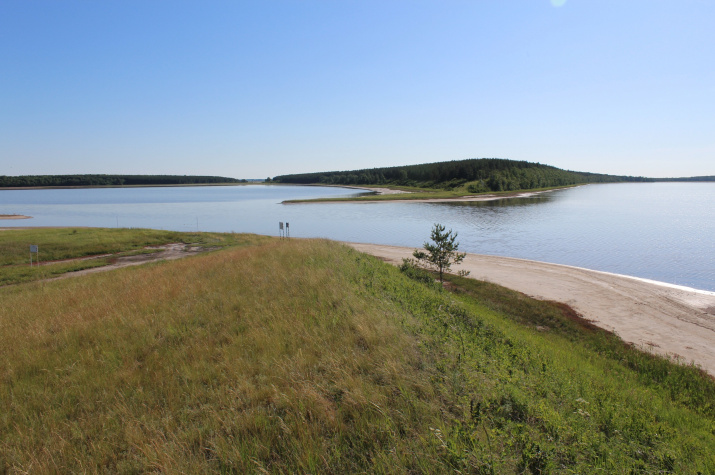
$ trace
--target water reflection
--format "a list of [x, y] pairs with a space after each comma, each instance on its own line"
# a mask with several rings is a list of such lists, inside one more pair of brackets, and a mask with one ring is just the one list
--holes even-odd
[[324, 237], [340, 240], [420, 247], [429, 234], [433, 223], [440, 223], [458, 232], [462, 251], [516, 257], [573, 265], [648, 278], [715, 291], [715, 183], [660, 183], [639, 184], [591, 185], [518, 198], [479, 202], [449, 203], [387, 202], [373, 203], [334, 203], [282, 205], [283, 200], [330, 196], [346, 196], [361, 193], [339, 188], [282, 186], [206, 187], [64, 190], [0, 190], [0, 214], [23, 214], [35, 217], [30, 221], [2, 221], [1, 226], [62, 226], [141, 227], [178, 230], [231, 231], [278, 235], [278, 222], [290, 222], [292, 237]]

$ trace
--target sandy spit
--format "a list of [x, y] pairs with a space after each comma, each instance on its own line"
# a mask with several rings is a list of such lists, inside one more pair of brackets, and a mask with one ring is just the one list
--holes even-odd
[[372, 187], [360, 186], [344, 185], [340, 185], [337, 187], [372, 191], [379, 195], [384, 195], [401, 194], [410, 193], [412, 192], [402, 190], [398, 190], [382, 187]]
[[[498, 195], [493, 194], [477, 195], [472, 196], [468, 195], [454, 198], [440, 198], [412, 199], [404, 200], [397, 198], [395, 199], [402, 202], [429, 203], [452, 202], [492, 201], [515, 198], [524, 198], [534, 196], [543, 193], [554, 191], [550, 189], [551, 190], [546, 190], [526, 192], [517, 192], [505, 195], [504, 194]], [[380, 194], [384, 194], [388, 195], [404, 193], [412, 193], [403, 191], [387, 189], [388, 188], [365, 188]], [[384, 202], [384, 200], [375, 200], [375, 202]], [[366, 200], [360, 202], [371, 202]]]
[[[518, 291], [535, 298], [566, 303], [588, 320], [601, 327], [615, 333], [626, 342], [632, 343], [645, 350], [676, 358], [686, 363], [694, 363], [715, 377], [715, 293], [620, 275], [567, 266], [513, 258], [468, 254], [462, 264], [453, 268], [468, 270], [471, 278], [487, 281]], [[369, 244], [345, 243], [356, 249], [383, 259], [394, 264], [400, 264], [403, 258], [412, 257], [413, 248]]]
[[12, 215], [8, 215], [0, 214], [0, 219], [30, 219], [33, 217], [29, 216], [19, 215], [14, 214]]
[[318, 199], [294, 202], [289, 200], [282, 202], [285, 204], [323, 203], [327, 204], [332, 203], [338, 203], [342, 204], [349, 203], [393, 203], [397, 202], [404, 203], [444, 203], [467, 202], [493, 201], [497, 200], [529, 197], [544, 193], [555, 191], [557, 189], [542, 190], [538, 191], [516, 192], [509, 194], [501, 194], [469, 195], [451, 198], [401, 198], [396, 195], [413, 195], [416, 193], [384, 188], [340, 185], [339, 188], [350, 188], [370, 191], [374, 191], [379, 195], [395, 195], [394, 199], [380, 200], [363, 199], [357, 200], [342, 200]]

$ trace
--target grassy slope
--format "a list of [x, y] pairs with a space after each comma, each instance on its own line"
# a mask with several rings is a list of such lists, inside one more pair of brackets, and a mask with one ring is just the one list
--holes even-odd
[[443, 293], [406, 278], [397, 269], [331, 242], [274, 240], [252, 247], [235, 248], [183, 260], [44, 284], [26, 284], [0, 289], [0, 341], [14, 344], [0, 346], [0, 471], [71, 471], [302, 472], [443, 472], [456, 470], [491, 473], [549, 470], [566, 473], [604, 470], [617, 473], [670, 471], [710, 473], [715, 470], [715, 427], [713, 382], [688, 369], [674, 399], [672, 389], [645, 381], [641, 371], [619, 356], [592, 349], [578, 329], [538, 331], [522, 317], [533, 312], [520, 305], [510, 317], [509, 297], [484, 302], [474, 288], [461, 294]]

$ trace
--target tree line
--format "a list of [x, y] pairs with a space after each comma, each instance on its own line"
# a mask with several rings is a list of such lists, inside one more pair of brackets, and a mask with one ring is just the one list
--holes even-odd
[[109, 186], [156, 185], [180, 185], [203, 184], [242, 183], [247, 181], [232, 178], [213, 176], [160, 175], [120, 175], [89, 174], [85, 175], [37, 175], [15, 176], [0, 176], [0, 187], [66, 187]]
[[357, 170], [310, 173], [276, 176], [274, 182], [297, 184], [370, 185], [387, 185], [414, 186], [445, 189], [452, 189], [468, 184], [468, 192], [473, 193], [496, 191], [510, 191], [590, 183], [600, 183], [630, 181], [653, 181], [649, 178], [599, 174], [564, 170], [551, 166], [531, 162], [492, 158], [483, 158], [405, 166], [367, 169]]
[[652, 181], [661, 182], [711, 182], [715, 181], [715, 175], [711, 176], [699, 176], [691, 177], [669, 178], [656, 178]]

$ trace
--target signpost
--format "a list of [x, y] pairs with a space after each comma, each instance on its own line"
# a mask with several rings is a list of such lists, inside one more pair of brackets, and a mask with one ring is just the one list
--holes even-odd
[[282, 223], [284, 222], [279, 222], [279, 236], [282, 238], [289, 238], [290, 236], [289, 228], [289, 224], [288, 222]]
[[39, 254], [38, 245], [30, 245], [30, 266], [32, 267], [33, 262], [32, 258], [32, 254], [35, 253], [36, 255], [36, 262], [38, 267], [39, 265]]

